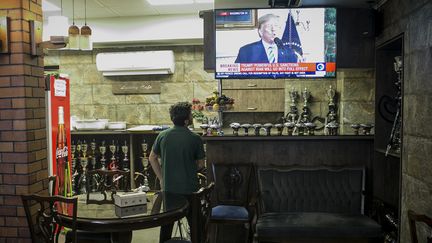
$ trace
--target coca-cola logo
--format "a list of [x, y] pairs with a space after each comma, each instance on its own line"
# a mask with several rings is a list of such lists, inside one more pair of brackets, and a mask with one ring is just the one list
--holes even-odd
[[56, 151], [56, 158], [60, 158], [67, 157], [68, 155], [68, 147], [65, 146], [65, 147], [61, 149], [62, 148], [57, 148]]

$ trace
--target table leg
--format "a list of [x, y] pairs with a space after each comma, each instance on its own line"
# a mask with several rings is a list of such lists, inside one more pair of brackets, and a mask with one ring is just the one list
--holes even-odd
[[112, 232], [111, 235], [111, 242], [114, 243], [130, 243], [132, 240], [132, 231], [127, 231], [123, 232]]

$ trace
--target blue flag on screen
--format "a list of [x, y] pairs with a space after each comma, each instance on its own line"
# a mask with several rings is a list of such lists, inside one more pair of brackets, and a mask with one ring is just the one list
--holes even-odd
[[286, 24], [282, 38], [282, 41], [284, 45], [288, 46], [301, 56], [303, 55], [302, 47], [300, 39], [298, 34], [296, 25], [294, 21], [290, 10], [288, 15], [287, 17]]

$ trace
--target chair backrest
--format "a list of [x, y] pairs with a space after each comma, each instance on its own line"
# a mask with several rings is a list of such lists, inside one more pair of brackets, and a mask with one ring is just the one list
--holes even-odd
[[236, 205], [243, 206], [247, 206], [250, 200], [250, 195], [253, 173], [254, 170], [252, 164], [212, 164], [213, 179], [215, 183], [215, 192], [216, 196], [217, 204]]
[[258, 171], [258, 180], [261, 202], [261, 210], [265, 212], [317, 212], [363, 214], [364, 167], [348, 168], [332, 168], [328, 167], [308, 168], [301, 167], [287, 168], [272, 168], [260, 168]]
[[58, 213], [64, 210], [68, 210], [68, 214], [72, 219], [72, 223], [71, 234], [73, 242], [76, 242], [76, 229], [77, 207], [77, 198], [68, 198], [60, 196], [50, 196], [28, 195], [21, 195], [21, 197], [26, 215], [33, 243], [49, 243], [58, 242], [58, 239], [62, 225]]
[[207, 187], [202, 188], [196, 192], [192, 194], [191, 203], [192, 216], [191, 235], [191, 239], [192, 243], [204, 243], [209, 242], [208, 226], [211, 213], [211, 193], [215, 185], [212, 181]]
[[[416, 222], [421, 222], [427, 225], [428, 227], [427, 233], [428, 231], [429, 233], [432, 229], [432, 219], [429, 217], [425, 215], [418, 214], [411, 210], [408, 210], [409, 228], [410, 229], [411, 241], [413, 243], [418, 243], [418, 238], [417, 233]], [[432, 243], [432, 236], [431, 238], [430, 236], [426, 238], [426, 242], [428, 243]]]
[[[87, 197], [86, 202], [90, 204], [102, 204], [113, 203], [113, 196], [117, 191], [122, 190], [127, 191], [129, 188], [129, 184], [130, 172], [121, 170], [107, 170], [97, 169], [95, 170], [89, 170], [86, 175], [87, 177], [86, 184]], [[96, 187], [97, 187], [95, 191], [99, 192], [104, 198], [97, 197], [96, 199], [91, 187], [91, 181], [96, 181]]]
[[56, 184], [56, 179], [57, 179], [55, 175], [51, 176], [49, 176], [48, 180], [50, 192], [50, 196], [52, 196], [56, 194], [55, 192]]

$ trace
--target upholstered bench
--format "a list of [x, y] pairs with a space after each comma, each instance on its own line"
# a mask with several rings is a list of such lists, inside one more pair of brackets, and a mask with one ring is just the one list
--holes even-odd
[[273, 168], [258, 168], [258, 179], [260, 194], [260, 208], [255, 230], [255, 236], [258, 241], [279, 242], [289, 240], [308, 239], [315, 243], [325, 239], [346, 239], [341, 242], [351, 242], [355, 239], [379, 239], [381, 235], [381, 227], [374, 221], [363, 214], [364, 168], [322, 168], [287, 168], [283, 169]]

